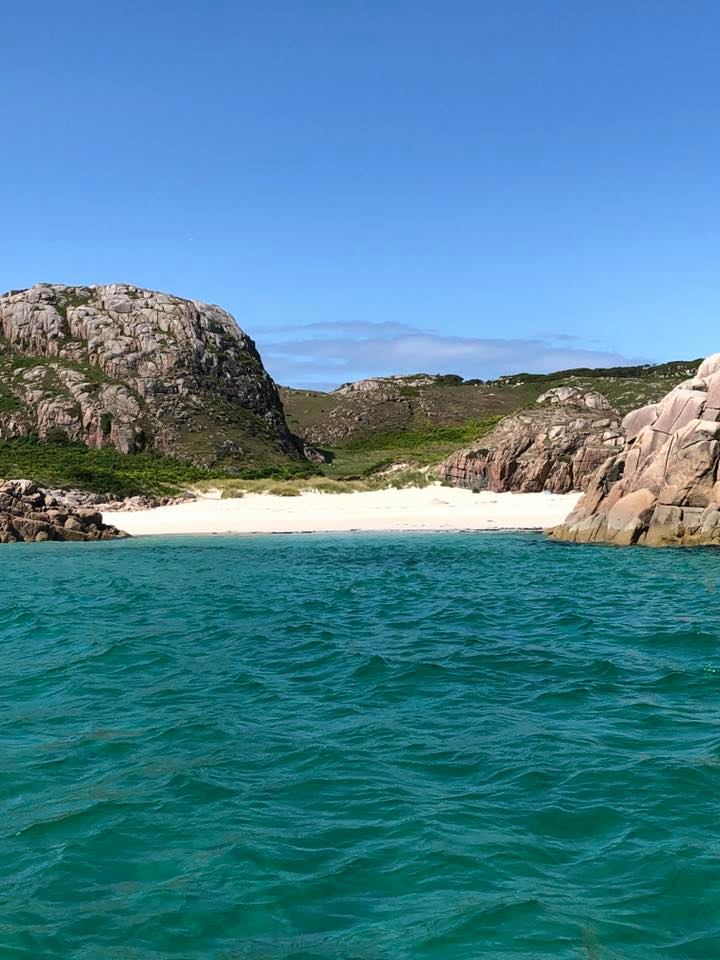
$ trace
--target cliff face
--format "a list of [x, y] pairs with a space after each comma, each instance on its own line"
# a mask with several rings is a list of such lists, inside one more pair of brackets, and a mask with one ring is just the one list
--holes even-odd
[[701, 363], [696, 376], [678, 385], [661, 401], [630, 412], [623, 422], [627, 438], [623, 448], [593, 475], [583, 498], [565, 523], [551, 532], [554, 538], [579, 542], [602, 542], [618, 544], [679, 545], [720, 544], [720, 480], [718, 473], [720, 462], [720, 354], [715, 354]]
[[494, 430], [472, 445], [456, 452], [441, 464], [438, 471], [440, 478], [457, 486], [504, 492], [536, 492], [544, 490], [561, 493], [584, 488], [597, 467], [620, 448], [622, 440], [618, 415], [602, 395], [593, 391], [586, 392], [568, 386], [550, 390], [538, 398], [535, 408], [511, 415], [502, 420]]
[[148, 448], [205, 466], [273, 463], [302, 458], [300, 446], [287, 427], [278, 393], [251, 339], [239, 329], [232, 317], [221, 308], [127, 285], [75, 287], [44, 284], [0, 296], [0, 439], [37, 435], [41, 439], [67, 438], [93, 447], [112, 446], [125, 453]]

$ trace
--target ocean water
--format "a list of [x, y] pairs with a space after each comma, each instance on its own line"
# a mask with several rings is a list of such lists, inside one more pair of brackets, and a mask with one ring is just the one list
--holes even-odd
[[720, 957], [720, 553], [565, 546], [532, 535], [409, 534], [153, 539], [104, 544], [0, 547], [2, 665], [0, 815], [0, 958], [134, 960], [233, 958], [317, 960], [703, 958]]

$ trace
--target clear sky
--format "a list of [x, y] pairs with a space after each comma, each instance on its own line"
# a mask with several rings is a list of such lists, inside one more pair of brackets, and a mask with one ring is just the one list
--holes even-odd
[[87, 0], [28, 0], [2, 4], [0, 72], [0, 289], [19, 288], [38, 282], [128, 282], [222, 304], [256, 340], [271, 372], [282, 382], [326, 385], [373, 373], [440, 371], [475, 376], [631, 359], [690, 358], [720, 349], [720, 2], [708, 0]]

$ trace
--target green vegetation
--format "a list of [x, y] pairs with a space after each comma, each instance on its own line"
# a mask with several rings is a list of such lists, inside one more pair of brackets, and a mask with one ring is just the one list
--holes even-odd
[[350, 450], [373, 450], [424, 451], [430, 447], [449, 444], [455, 446], [470, 442], [488, 432], [500, 421], [500, 415], [479, 420], [471, 419], [455, 426], [445, 426], [428, 423], [421, 428], [417, 427], [402, 431], [394, 431], [367, 436], [351, 441], [346, 448]]
[[[37, 439], [0, 441], [0, 477], [27, 477], [49, 486], [76, 487], [117, 496], [174, 494], [192, 486], [219, 487], [227, 497], [262, 490], [289, 497], [305, 490], [348, 492], [394, 486], [423, 485], [432, 481], [432, 468], [453, 451], [486, 435], [507, 413], [532, 405], [543, 391], [562, 385], [598, 390], [622, 413], [659, 398], [695, 371], [698, 361], [676, 361], [666, 364], [595, 370], [578, 369], [549, 374], [520, 374], [491, 382], [467, 381], [450, 374], [417, 386], [395, 381], [395, 397], [381, 399], [359, 394], [339, 394], [283, 389], [282, 395], [289, 423], [297, 435], [313, 437], [332, 427], [337, 439], [327, 448], [327, 464], [291, 463], [274, 444], [267, 424], [255, 415], [216, 398], [210, 410], [194, 410], [185, 425], [183, 445], [199, 461], [209, 464], [205, 468], [151, 453], [122, 454], [109, 447], [99, 450], [68, 442], [60, 432], [40, 444]], [[22, 410], [15, 379], [29, 366], [45, 367], [57, 393], [72, 399], [55, 375], [56, 358], [26, 357], [0, 342], [0, 414]], [[94, 386], [109, 382], [100, 369], [90, 364], [62, 359], [63, 366], [81, 373]], [[218, 424], [229, 441], [226, 459], [211, 466]], [[101, 430], [107, 437], [112, 429], [112, 416], [106, 412], [101, 419]], [[238, 459], [255, 466], [237, 470]]]
[[[149, 453], [122, 454], [112, 448], [90, 449], [81, 444], [56, 442], [40, 443], [33, 439], [0, 441], [0, 478], [28, 478], [50, 487], [75, 488], [122, 497], [141, 494], [158, 496], [175, 494], [195, 484], [231, 477], [230, 472], [206, 470], [178, 460]], [[244, 471], [239, 475], [261, 483], [263, 478], [281, 480], [309, 475], [314, 468], [307, 464], [290, 464], [280, 468]]]
[[630, 379], [653, 380], [672, 378], [682, 379], [694, 375], [703, 358], [693, 360], [681, 361], [671, 361], [661, 364], [645, 364], [604, 368], [576, 368], [544, 374], [521, 373], [502, 377], [490, 382], [498, 384], [511, 384], [521, 382], [546, 383], [581, 378], [597, 380], [609, 378], [626, 380]]
[[[468, 420], [455, 426], [443, 426], [428, 424], [404, 431], [394, 431], [363, 436], [331, 451], [332, 460], [321, 468], [324, 475], [338, 480], [377, 477], [399, 462], [406, 464], [409, 469], [427, 468], [437, 464], [459, 447], [471, 442], [488, 433], [499, 422], [499, 415], [478, 420]], [[380, 478], [384, 486], [390, 485], [391, 476], [385, 475]]]
[[516, 390], [505, 388], [501, 390], [489, 387], [458, 383], [459, 378], [447, 376], [419, 388], [395, 383], [396, 400], [379, 401], [366, 395], [323, 393], [282, 388], [281, 396], [288, 423], [293, 431], [302, 436], [308, 435], [312, 441], [316, 436], [323, 436], [331, 425], [338, 424], [346, 435], [332, 443], [332, 447], [345, 446], [353, 440], [376, 435], [412, 431], [424, 434], [429, 427], [460, 427], [472, 421], [480, 421], [509, 413], [525, 400]]
[[492, 381], [466, 380], [451, 374], [434, 377], [418, 374], [394, 380], [388, 378], [380, 381], [376, 390], [341, 393], [281, 388], [281, 396], [291, 430], [327, 450], [331, 461], [322, 467], [322, 474], [340, 484], [347, 482], [363, 484], [367, 481], [389, 483], [390, 468], [402, 463], [409, 469], [427, 470], [458, 448], [471, 443], [490, 431], [502, 417], [525, 408], [531, 408], [541, 394], [554, 387], [571, 386], [603, 393], [621, 415], [660, 398], [681, 381], [694, 374], [700, 360], [680, 361], [656, 365], [638, 365], [595, 369], [577, 368], [546, 374], [521, 373]]
[[[658, 400], [678, 383], [695, 373], [699, 360], [682, 360], [661, 364], [593, 369], [577, 368], [546, 374], [521, 373], [492, 381], [466, 380], [451, 374], [435, 377], [419, 374], [397, 380], [382, 379], [376, 391], [341, 393], [282, 388], [281, 394], [288, 422], [296, 433], [331, 449], [335, 459], [326, 472], [333, 475], [361, 475], [383, 459], [390, 462], [409, 454], [427, 464], [441, 452], [444, 441], [458, 447], [483, 435], [485, 425], [518, 410], [531, 407], [542, 393], [554, 387], [569, 386], [601, 392], [622, 415], [640, 406]], [[475, 423], [482, 427], [472, 436]]]
[[4, 384], [0, 382], [0, 414], [9, 413], [13, 413], [21, 409], [22, 405], [15, 395], [8, 390]]
[[288, 462], [287, 455], [280, 449], [273, 426], [256, 414], [220, 396], [206, 395], [201, 406], [189, 409], [187, 417], [179, 433], [179, 447], [197, 463], [202, 463], [209, 467], [217, 466], [232, 473], [238, 461], [250, 463], [255, 467], [272, 471], [280, 469]]
[[59, 312], [64, 311], [65, 317], [68, 309], [74, 309], [79, 307], [86, 306], [91, 302], [93, 294], [91, 290], [87, 288], [74, 288], [74, 293], [67, 292], [63, 295], [56, 308]]
[[408, 468], [391, 473], [352, 479], [335, 479], [324, 476], [290, 479], [283, 482], [264, 480], [249, 480], [236, 478], [215, 480], [203, 482], [198, 485], [200, 489], [216, 488], [221, 490], [223, 498], [241, 497], [249, 493], [266, 493], [278, 496], [297, 496], [304, 492], [311, 492], [335, 494], [372, 491], [387, 488], [424, 487], [435, 481], [429, 470]]
[[87, 361], [75, 360], [63, 357], [26, 354], [14, 350], [5, 338], [0, 337], [0, 377], [5, 382], [21, 378], [24, 371], [33, 368], [45, 368], [47, 377], [52, 377], [53, 386], [57, 388], [60, 393], [67, 394], [67, 390], [59, 385], [55, 376], [55, 371], [58, 367], [79, 373], [91, 387], [98, 389], [104, 385], [117, 384], [121, 382], [108, 376], [97, 366]]
[[541, 393], [558, 386], [571, 386], [586, 390], [595, 390], [604, 395], [622, 415], [648, 403], [657, 401], [681, 381], [694, 375], [701, 360], [673, 361], [663, 364], [591, 369], [580, 368], [545, 374], [532, 374], [524, 373], [500, 378], [495, 381], [486, 383], [483, 388], [493, 388], [501, 394], [508, 393], [515, 396], [519, 406], [531, 405]]
[[160, 495], [172, 494], [192, 483], [205, 479], [208, 475], [206, 471], [179, 461], [146, 453], [122, 454], [111, 448], [91, 449], [81, 444], [67, 443], [40, 443], [30, 439], [22, 440], [0, 441], [0, 477], [13, 478], [28, 478], [47, 486], [77, 488], [120, 496], [141, 494]]

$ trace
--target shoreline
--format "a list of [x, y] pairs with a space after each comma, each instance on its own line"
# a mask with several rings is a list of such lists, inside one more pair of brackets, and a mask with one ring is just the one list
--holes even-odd
[[225, 499], [209, 496], [183, 503], [137, 511], [103, 511], [103, 520], [136, 537], [175, 534], [232, 534], [374, 532], [417, 532], [534, 531], [560, 524], [573, 509], [581, 494], [473, 492], [434, 484], [424, 488], [407, 488], [348, 493], [307, 492], [289, 497], [263, 493], [246, 494], [242, 497]]

